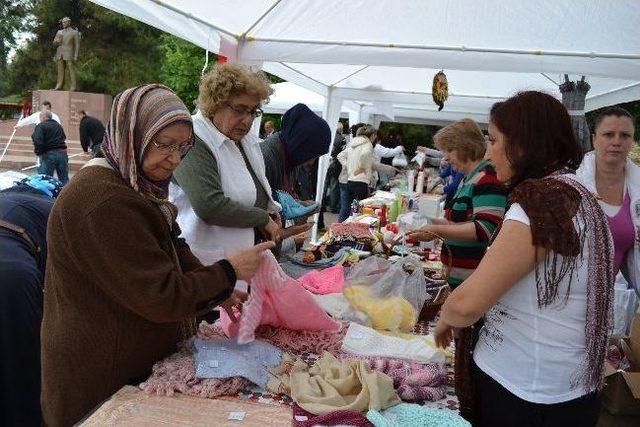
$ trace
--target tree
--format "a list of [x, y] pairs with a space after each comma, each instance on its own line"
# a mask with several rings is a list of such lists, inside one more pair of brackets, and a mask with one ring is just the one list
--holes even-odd
[[27, 1], [9, 0], [0, 0], [0, 93], [6, 92], [7, 82], [7, 69], [6, 71], [9, 50], [16, 47], [16, 34], [23, 28], [25, 18], [27, 14], [29, 4]]
[[[201, 74], [205, 65], [205, 61], [206, 53], [204, 49], [198, 47], [191, 43], [169, 34], [163, 34], [161, 37], [161, 50], [163, 54], [160, 76], [161, 81], [174, 90], [189, 109], [195, 108]], [[209, 58], [209, 62], [206, 67], [205, 72], [209, 71], [216, 61], [218, 57], [214, 54], [210, 53]]]

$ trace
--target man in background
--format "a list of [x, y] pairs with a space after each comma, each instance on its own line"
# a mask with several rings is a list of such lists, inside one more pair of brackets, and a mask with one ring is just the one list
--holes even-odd
[[96, 157], [100, 151], [101, 146], [105, 131], [105, 127], [99, 119], [88, 115], [83, 109], [79, 113], [82, 118], [81, 119], [79, 125], [79, 131], [81, 144], [84, 152], [91, 150], [93, 156]]
[[68, 159], [66, 143], [66, 136], [62, 127], [59, 123], [53, 120], [51, 111], [47, 110], [43, 110], [40, 114], [40, 122], [36, 127], [32, 135], [35, 154], [40, 158], [40, 165], [38, 169], [38, 173], [51, 176], [56, 172], [59, 180], [65, 185], [68, 181]]
[[275, 132], [275, 127], [272, 121], [268, 120], [270, 121], [266, 121], [263, 126], [264, 131], [264, 135], [263, 138], [265, 139], [269, 136]]
[[52, 112], [52, 107], [49, 101], [46, 100], [42, 102], [41, 111], [34, 112], [34, 113], [26, 117], [21, 118], [14, 127], [16, 129], [32, 125], [37, 126], [40, 122], [40, 112], [46, 110], [50, 111], [53, 119], [60, 124], [61, 123], [59, 118], [56, 114]]

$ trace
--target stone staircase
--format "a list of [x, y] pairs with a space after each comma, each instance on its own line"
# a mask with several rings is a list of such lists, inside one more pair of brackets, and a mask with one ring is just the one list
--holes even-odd
[[[33, 125], [17, 131], [4, 157], [0, 163], [0, 169], [7, 169], [19, 171], [26, 173], [32, 173], [36, 171], [35, 163], [36, 157], [33, 151], [33, 144], [30, 136], [34, 129]], [[91, 159], [91, 155], [83, 152], [80, 142], [76, 140], [67, 140], [67, 151], [69, 158], [69, 168], [71, 173], [79, 170], [83, 166], [85, 162]], [[0, 121], [0, 155], [4, 150], [13, 130], [16, 121], [14, 120]]]

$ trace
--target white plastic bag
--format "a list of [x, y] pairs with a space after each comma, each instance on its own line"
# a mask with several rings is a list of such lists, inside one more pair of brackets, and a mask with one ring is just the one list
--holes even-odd
[[420, 261], [412, 257], [406, 257], [393, 262], [377, 257], [372, 257], [355, 265], [347, 276], [343, 292], [351, 304], [353, 308], [366, 314], [372, 326], [376, 329], [408, 331], [412, 329], [427, 298], [426, 283], [423, 270]]

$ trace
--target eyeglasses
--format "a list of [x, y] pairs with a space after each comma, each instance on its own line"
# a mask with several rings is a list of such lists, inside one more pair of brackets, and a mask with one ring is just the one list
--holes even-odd
[[189, 143], [185, 144], [178, 143], [170, 145], [163, 145], [159, 144], [154, 140], [151, 141], [158, 151], [166, 154], [171, 153], [175, 151], [179, 152], [181, 156], [185, 155], [193, 147], [193, 143]]
[[254, 118], [260, 117], [263, 113], [263, 110], [260, 108], [256, 108], [252, 110], [248, 110], [244, 108], [235, 106], [230, 103], [226, 103], [225, 105], [228, 106], [231, 111], [238, 117], [252, 116]]

